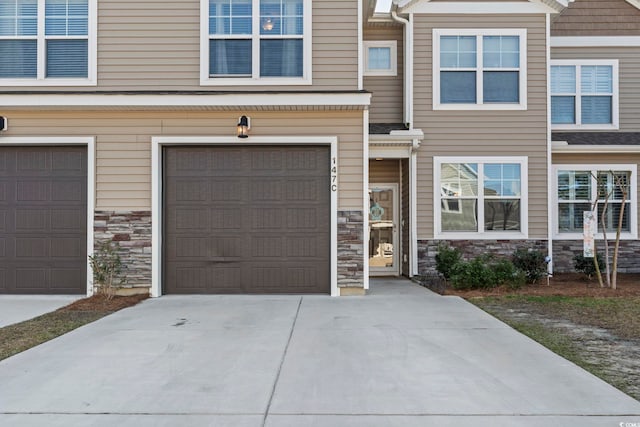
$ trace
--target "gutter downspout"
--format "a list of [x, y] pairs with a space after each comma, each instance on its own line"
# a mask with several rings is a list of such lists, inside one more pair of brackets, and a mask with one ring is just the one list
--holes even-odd
[[405, 124], [408, 124], [409, 130], [413, 130], [413, 57], [412, 53], [413, 37], [413, 24], [411, 21], [397, 15], [397, 5], [396, 3], [390, 13], [393, 20], [402, 24], [404, 28], [404, 73], [403, 79], [404, 93], [404, 120]]

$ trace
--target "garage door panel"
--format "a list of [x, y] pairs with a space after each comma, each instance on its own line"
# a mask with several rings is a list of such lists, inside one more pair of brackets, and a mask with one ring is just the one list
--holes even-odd
[[3, 272], [3, 284], [0, 288], [0, 293], [18, 294], [23, 293], [70, 293], [79, 294], [85, 292], [87, 267], [86, 257], [87, 193], [87, 174], [86, 147], [1, 147], [0, 152], [0, 268]]
[[[329, 293], [330, 248], [329, 148], [325, 147], [306, 147], [288, 146], [266, 147], [245, 146], [241, 148], [212, 146], [208, 147], [166, 147], [164, 153], [164, 176], [165, 244], [164, 249], [165, 291], [171, 293]], [[202, 180], [209, 186], [208, 201], [196, 196], [191, 200], [178, 199], [179, 183], [186, 180]], [[201, 170], [196, 174], [185, 166], [190, 162], [199, 162], [198, 157], [207, 158], [210, 168]], [[198, 156], [185, 155], [192, 149]]]

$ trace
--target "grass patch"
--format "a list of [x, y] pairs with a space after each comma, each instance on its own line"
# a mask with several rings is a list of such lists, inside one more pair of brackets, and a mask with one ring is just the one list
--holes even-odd
[[60, 336], [77, 328], [97, 320], [123, 308], [134, 305], [146, 298], [145, 294], [125, 297], [116, 297], [111, 300], [107, 300], [101, 296], [96, 296], [80, 300], [60, 309], [23, 322], [0, 328], [0, 360], [4, 359]]

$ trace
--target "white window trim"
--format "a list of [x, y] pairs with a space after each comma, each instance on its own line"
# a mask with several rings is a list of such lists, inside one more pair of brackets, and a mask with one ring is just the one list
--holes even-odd
[[[433, 110], [527, 110], [527, 29], [511, 29], [503, 28], [501, 29], [433, 29]], [[482, 36], [519, 36], [520, 46], [519, 89], [520, 99], [519, 103], [490, 103], [486, 104], [482, 103], [483, 91], [483, 85], [482, 72], [477, 72], [476, 78], [477, 104], [444, 104], [440, 102], [440, 36], [463, 36], [476, 36], [478, 49], [476, 53], [478, 60], [476, 70], [481, 71], [485, 69], [481, 66], [483, 57], [482, 44]]]
[[[388, 41], [364, 41], [364, 76], [397, 76], [397, 40], [390, 40]], [[385, 48], [385, 47], [390, 49], [390, 69], [368, 69], [369, 59], [369, 48]]]
[[[637, 225], [637, 181], [637, 164], [558, 164], [552, 166], [553, 172], [553, 180], [551, 184], [551, 189], [553, 206], [551, 208], [553, 215], [553, 236], [554, 240], [583, 240], [583, 234], [572, 232], [564, 233], [559, 231], [559, 216], [558, 207], [559, 201], [557, 187], [558, 171], [589, 171], [593, 172], [602, 171], [631, 171], [630, 182], [629, 200], [630, 224], [630, 231], [621, 233], [621, 240], [634, 240], [638, 238]], [[608, 232], [607, 236], [609, 240], [615, 239], [615, 232]], [[595, 236], [596, 239], [603, 240], [603, 234], [599, 231]], [[600, 229], [599, 218], [597, 228]]]
[[[52, 36], [45, 37], [45, 0], [38, 0], [37, 13], [37, 78], [0, 78], [0, 86], [93, 86], [97, 85], [97, 0], [88, 0], [88, 33], [86, 38], [88, 41], [88, 71], [87, 78], [46, 78], [46, 39], [57, 38]], [[23, 39], [23, 37], [11, 37], [18, 39]]]
[[259, 44], [260, 35], [259, 30], [259, 0], [253, 0], [253, 18], [252, 26], [256, 32], [248, 37], [254, 39], [254, 46], [252, 50], [253, 77], [210, 77], [209, 72], [209, 0], [201, 0], [200, 13], [200, 86], [231, 86], [236, 85], [240, 86], [279, 85], [312, 85], [312, 0], [303, 0], [304, 15], [303, 20], [303, 77], [259, 77], [260, 51], [254, 47]]
[[[567, 96], [576, 96], [575, 113], [576, 124], [551, 124], [552, 130], [615, 130], [619, 129], [619, 60], [551, 60], [550, 66], [572, 66], [576, 67], [576, 93]], [[581, 90], [581, 79], [580, 66], [591, 66], [593, 65], [597, 66], [599, 65], [612, 67], [612, 124], [581, 124], [581, 104], [580, 99], [582, 95]], [[550, 94], [550, 97], [557, 96], [562, 96], [562, 94]], [[549, 79], [552, 79], [550, 74]]]
[[[442, 157], [434, 156], [434, 197], [433, 201], [434, 213], [434, 239], [461, 240], [507, 239], [528, 239], [528, 157], [524, 156], [485, 157], [481, 156], [469, 157]], [[441, 215], [440, 176], [441, 165], [447, 163], [474, 163], [478, 164], [497, 163], [516, 163], [521, 165], [521, 174], [520, 178], [521, 184], [520, 206], [521, 220], [521, 230], [518, 232], [485, 231], [473, 232], [468, 231], [454, 232], [441, 230], [441, 223], [440, 219]], [[478, 203], [478, 225], [484, 227], [484, 203]], [[479, 181], [478, 198], [484, 200], [483, 189]]]

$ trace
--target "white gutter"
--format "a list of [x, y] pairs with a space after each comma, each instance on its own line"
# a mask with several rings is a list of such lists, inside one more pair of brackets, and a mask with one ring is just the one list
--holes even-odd
[[552, 141], [552, 153], [585, 153], [602, 154], [631, 153], [640, 153], [640, 145], [614, 145], [576, 144], [569, 145], [566, 141]]
[[403, 81], [404, 93], [404, 123], [409, 125], [409, 130], [413, 130], [413, 54], [412, 50], [413, 40], [413, 22], [404, 18], [399, 17], [396, 12], [397, 6], [391, 10], [391, 16], [394, 21], [401, 23], [404, 27], [404, 77]]
[[547, 264], [548, 275], [552, 275], [554, 266], [553, 251], [553, 242], [554, 230], [552, 210], [554, 199], [553, 195], [555, 192], [555, 177], [552, 168], [552, 141], [551, 118], [551, 85], [550, 81], [551, 63], [551, 28], [551, 19], [550, 14], [546, 14], [545, 30], [546, 34], [546, 98], [547, 108], [546, 110], [547, 120], [546, 124], [547, 128], [547, 166], [547, 236], [548, 252], [547, 256], [549, 261]]

